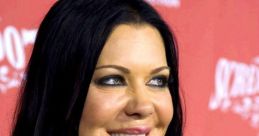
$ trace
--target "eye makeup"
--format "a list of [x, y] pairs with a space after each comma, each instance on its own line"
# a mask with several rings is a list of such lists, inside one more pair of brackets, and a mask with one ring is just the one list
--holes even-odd
[[[94, 81], [95, 84], [99, 86], [103, 86], [106, 87], [104, 86], [110, 87], [123, 86], [127, 85], [127, 84], [123, 76], [117, 75], [107, 75], [109, 76], [104, 76]], [[155, 76], [150, 79], [146, 84], [147, 86], [154, 87], [162, 88], [167, 87], [168, 83], [168, 76], [164, 75], [157, 75], [159, 76]]]
[[164, 75], [160, 75], [156, 76], [150, 79], [146, 84], [148, 86], [153, 87], [164, 88], [168, 86], [168, 77]]
[[105, 86], [109, 87], [124, 86], [126, 85], [126, 81], [125, 80], [122, 76], [118, 75], [107, 75], [109, 76], [104, 76], [96, 80], [95, 79], [95, 84], [99, 86], [104, 86], [105, 88]]

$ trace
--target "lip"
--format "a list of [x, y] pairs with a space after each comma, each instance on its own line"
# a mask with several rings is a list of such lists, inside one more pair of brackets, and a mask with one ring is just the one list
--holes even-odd
[[147, 127], [133, 127], [129, 128], [125, 128], [112, 130], [108, 132], [109, 134], [116, 133], [131, 134], [144, 134], [148, 135], [151, 130], [151, 128]]

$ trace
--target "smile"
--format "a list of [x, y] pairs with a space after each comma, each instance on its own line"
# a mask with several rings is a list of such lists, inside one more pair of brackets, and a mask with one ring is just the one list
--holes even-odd
[[145, 134], [123, 134], [119, 133], [121, 134], [117, 133], [112, 133], [111, 136], [148, 136]]
[[149, 132], [150, 134], [151, 128], [145, 127], [136, 127], [134, 128], [130, 128], [120, 129], [110, 132], [109, 131], [110, 136], [148, 136]]

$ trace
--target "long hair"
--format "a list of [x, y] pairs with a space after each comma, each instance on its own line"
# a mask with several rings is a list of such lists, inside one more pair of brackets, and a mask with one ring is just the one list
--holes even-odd
[[99, 56], [108, 37], [115, 27], [121, 24], [149, 24], [156, 28], [160, 33], [164, 43], [168, 65], [171, 69], [168, 86], [171, 94], [174, 112], [173, 118], [167, 131], [166, 136], [182, 136], [182, 111], [179, 93], [178, 72], [178, 58], [175, 40], [167, 25], [153, 8], [145, 2], [141, 0], [58, 0], [51, 8], [43, 20], [39, 28], [31, 57], [25, 73], [25, 77], [22, 86], [14, 120], [14, 127], [12, 131], [12, 136], [74, 136], [78, 135], [79, 124], [90, 82]]

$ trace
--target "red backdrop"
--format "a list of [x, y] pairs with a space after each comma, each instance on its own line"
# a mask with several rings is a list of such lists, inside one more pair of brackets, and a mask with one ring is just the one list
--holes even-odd
[[[186, 119], [185, 128], [185, 136], [259, 136], [259, 34], [259, 0], [253, 0], [246, 1], [242, 0], [199, 0], [195, 1], [181, 0], [145, 0], [152, 4], [161, 14], [168, 23], [176, 35], [178, 42], [180, 57], [180, 84], [186, 104], [185, 113]], [[14, 108], [21, 78], [29, 58], [39, 23], [55, 0], [10, 0], [8, 1], [0, 0], [0, 136], [9, 136]]]

